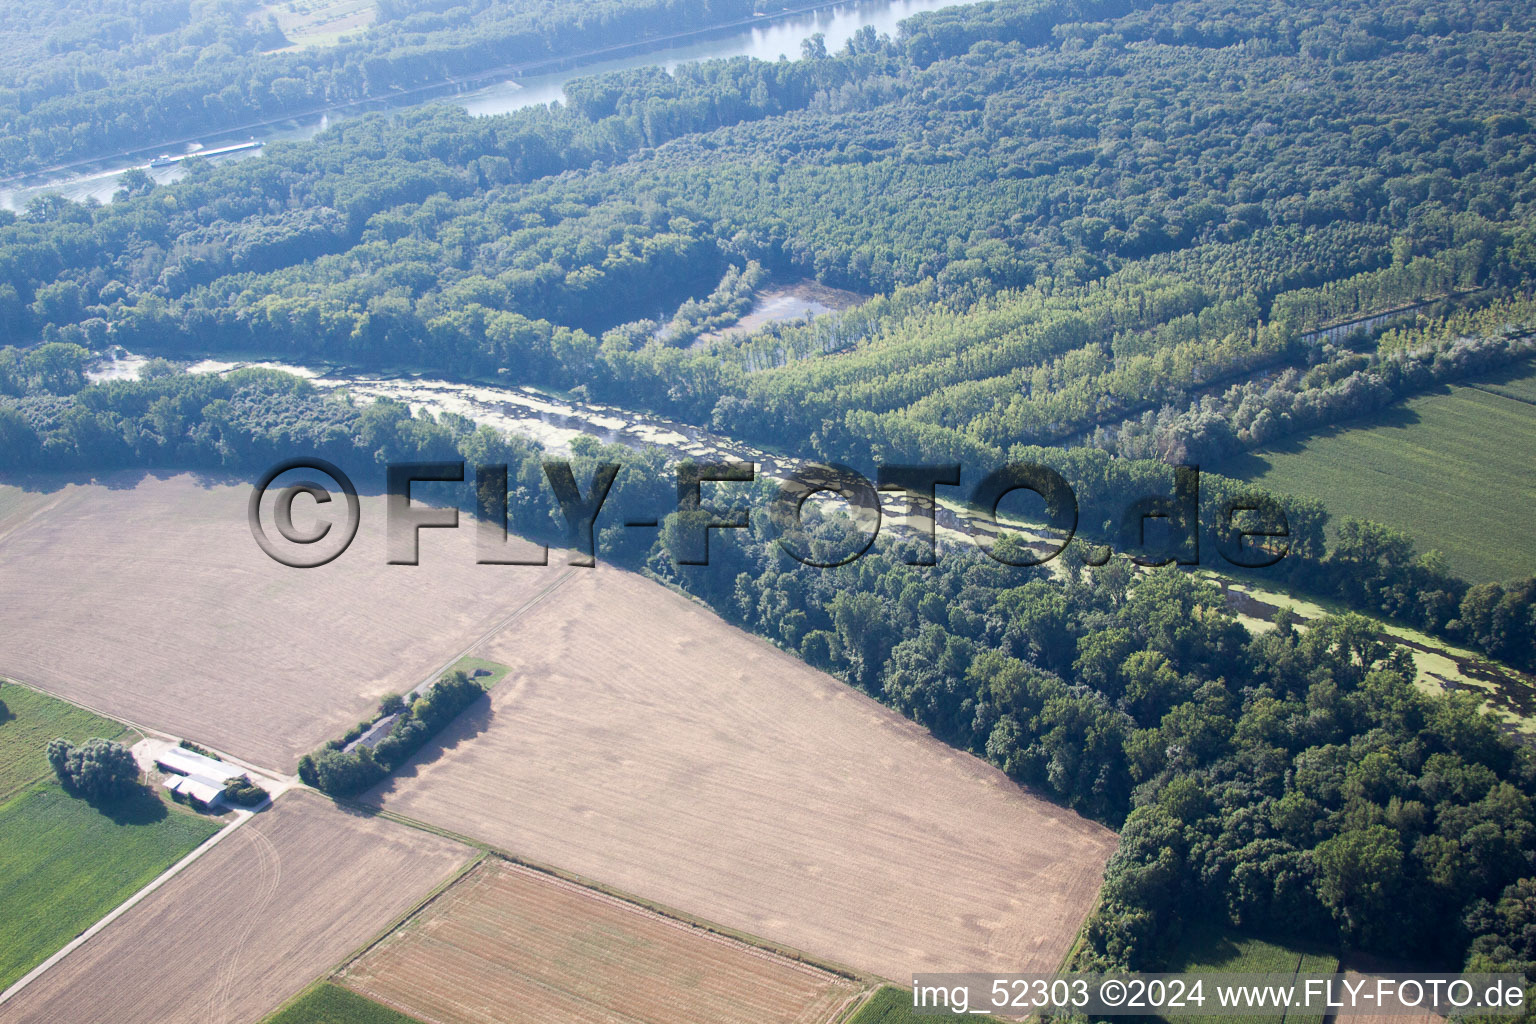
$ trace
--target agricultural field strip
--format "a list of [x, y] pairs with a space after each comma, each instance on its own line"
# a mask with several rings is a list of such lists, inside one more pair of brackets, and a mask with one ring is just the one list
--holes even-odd
[[662, 923], [684, 934], [701, 938], [750, 955], [772, 964], [799, 971], [814, 977], [837, 976], [829, 970], [811, 963], [791, 959], [707, 925], [696, 925], [678, 917], [661, 913], [640, 903], [554, 875], [498, 858], [512, 870], [524, 873], [572, 894], [595, 900], [606, 905]]
[[[680, 990], [663, 975], [669, 968], [689, 977], [701, 962], [715, 962], [699, 950], [712, 944], [724, 958], [750, 957], [768, 974], [751, 975], [742, 965], [709, 973], [719, 979], [750, 975], [755, 1002], [739, 1003], [744, 1020], [823, 1021], [841, 1019], [851, 1003], [865, 993], [866, 985], [755, 947], [745, 942], [659, 914], [630, 901], [494, 856], [475, 865], [397, 929], [333, 975], [336, 981], [386, 1006], [431, 1021], [467, 1022], [489, 1020], [480, 1014], [493, 1013], [498, 1024], [525, 1024], [516, 1012], [534, 992], [568, 1002], [567, 1010], [597, 1011], [603, 1020], [647, 1021], [669, 1008], [692, 1018], [707, 1013], [713, 1020], [722, 1010], [708, 1003], [725, 995]], [[415, 986], [414, 979], [436, 979], [455, 976], [461, 990], [476, 992], [475, 1013], [456, 1017], [449, 1006], [455, 997]], [[646, 999], [623, 1010], [629, 981], [653, 976], [677, 995], [653, 1009]], [[489, 1002], [478, 973], [467, 981], [461, 972], [483, 966], [509, 987], [500, 1002]], [[455, 936], [475, 944], [481, 936], [496, 936], [489, 946], [471, 949], [456, 943]], [[592, 946], [598, 934], [613, 939], [615, 946]], [[565, 952], [544, 956], [542, 943]], [[578, 947], [582, 951], [573, 965], [565, 956]], [[616, 990], [600, 987], [617, 973]]]
[[1366, 418], [1336, 430], [1309, 437], [1296, 446], [1258, 452], [1243, 461], [1262, 468], [1246, 473], [1254, 482], [1269, 489], [1321, 499], [1334, 510], [1336, 523], [1349, 516], [1382, 522], [1408, 533], [1421, 551], [1438, 548], [1474, 582], [1515, 578], [1536, 569], [1536, 548], [1518, 526], [1536, 480], [1526, 467], [1504, 455], [1536, 441], [1536, 407], [1486, 389], [1457, 386], [1442, 394], [1422, 395], [1394, 407], [1382, 416]]
[[159, 889], [211, 850], [254, 816], [251, 811], [237, 810], [235, 819], [189, 853], [181, 860], [116, 907], [54, 954], [0, 994], [0, 1005], [4, 1005], [61, 960]]
[[[680, 927], [701, 931], [757, 951], [768, 957], [802, 964], [812, 970], [852, 978], [861, 977], [860, 972], [848, 966], [740, 929], [732, 928], [636, 893], [627, 891], [594, 878], [566, 870], [556, 865], [534, 860], [493, 843], [388, 809], [365, 804], [358, 806], [382, 819], [459, 843], [514, 866], [560, 881], [583, 891], [676, 923]], [[367, 953], [385, 934], [347, 960], [338, 971]], [[427, 900], [418, 911], [425, 909]]]
[[[154, 737], [180, 742], [184, 737], [135, 722], [109, 711], [91, 705], [36, 681], [0, 669], [0, 677], [103, 718], [118, 722], [124, 727], [123, 732], [136, 732], [142, 737]], [[255, 764], [221, 750], [200, 744], [218, 759], [255, 773], [286, 782], [294, 781], [297, 777], [274, 769]]]

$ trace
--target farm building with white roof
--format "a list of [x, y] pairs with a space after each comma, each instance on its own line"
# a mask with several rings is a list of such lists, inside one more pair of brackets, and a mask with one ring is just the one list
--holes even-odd
[[171, 775], [163, 784], [170, 792], [187, 796], [209, 807], [223, 802], [223, 789], [227, 782], [242, 775], [242, 771], [219, 760], [179, 747], [172, 747], [161, 753], [154, 759], [157, 766]]
[[158, 767], [168, 772], [184, 776], [198, 776], [222, 784], [243, 774], [241, 770], [222, 761], [179, 747], [172, 747], [157, 756], [155, 760]]

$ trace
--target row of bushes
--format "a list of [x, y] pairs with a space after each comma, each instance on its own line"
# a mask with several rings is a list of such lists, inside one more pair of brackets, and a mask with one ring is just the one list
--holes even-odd
[[320, 750], [304, 756], [299, 763], [299, 776], [303, 782], [333, 796], [352, 796], [376, 784], [397, 768], [486, 691], [461, 671], [443, 677], [422, 695], [399, 705], [399, 716], [388, 734], [373, 747], [359, 746], [350, 751], [343, 749], [347, 741], [333, 740]]
[[222, 794], [226, 802], [232, 805], [247, 808], [258, 807], [270, 797], [268, 791], [254, 782], [245, 774], [227, 781]]

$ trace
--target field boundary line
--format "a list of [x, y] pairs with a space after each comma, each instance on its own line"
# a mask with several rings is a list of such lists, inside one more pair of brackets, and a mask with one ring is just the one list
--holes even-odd
[[862, 1008], [882, 987], [878, 984], [873, 984], [866, 982], [864, 988], [850, 996], [829, 1019], [828, 1024], [844, 1024], [855, 1017]]
[[162, 887], [253, 818], [256, 812], [237, 810], [235, 820], [210, 837], [172, 866], [99, 920], [0, 994], [0, 1006], [7, 1002], [68, 955]]
[[484, 632], [465, 648], [415, 686], [412, 691], [422, 691], [436, 682], [462, 660], [471, 656], [491, 639], [528, 611], [551, 595], [577, 572], [577, 567], [571, 567]]
[[547, 879], [547, 883], [581, 898], [593, 899], [629, 913], [658, 918], [668, 926], [685, 933], [702, 932], [704, 940], [742, 951], [758, 959], [773, 962], [782, 962], [793, 970], [813, 976], [831, 976], [863, 986], [869, 984], [862, 980], [838, 975], [804, 959], [792, 959], [780, 953], [709, 927], [704, 927], [666, 915], [627, 899], [501, 858], [493, 854], [489, 856], [503, 861], [513, 871], [538, 878]]
[[[1089, 924], [1103, 904], [1103, 896], [1104, 884], [1101, 882], [1092, 904], [1085, 914], [1066, 952], [1057, 968], [1057, 974], [1070, 973], [1076, 960], [1086, 947]], [[1120, 835], [1117, 831], [1116, 836], [1118, 850]]]
[[345, 970], [419, 915], [429, 906], [445, 895], [485, 862], [489, 852], [478, 848], [473, 856], [425, 895], [419, 902], [398, 916], [375, 935], [350, 953], [328, 972], [317, 980], [316, 984], [329, 981], [337, 982]]
[[321, 986], [327, 983], [327, 978], [323, 977], [312, 982], [296, 994], [275, 1008], [260, 1020], [263, 1022], [273, 1017], [278, 1016], [291, 1007], [304, 999]]
[[485, 862], [489, 854], [484, 849], [474, 849], [474, 855], [424, 896], [418, 903], [401, 914], [373, 937], [350, 953], [330, 972], [322, 980], [335, 979], [346, 969], [397, 931], [407, 925], [431, 905], [451, 891]]
[[1490, 386], [1477, 383], [1466, 383], [1463, 387], [1497, 398], [1529, 407], [1536, 407], [1536, 400], [1521, 397], [1494, 390]]
[[889, 979], [858, 971], [835, 961], [740, 930], [731, 928], [584, 876], [521, 856], [486, 842], [371, 805], [339, 800], [335, 802], [366, 811], [398, 823], [472, 846], [514, 865], [540, 873], [599, 895], [615, 899], [689, 927], [712, 933], [784, 959], [800, 963], [847, 980], [869, 985], [876, 983], [897, 984]]
[[[878, 986], [867, 979], [847, 977], [806, 959], [793, 958], [715, 929], [685, 921], [636, 902], [522, 863], [487, 849], [474, 859], [371, 941], [358, 949], [324, 979], [353, 991], [344, 974], [348, 969], [463, 883], [475, 872], [488, 869], [492, 862], [499, 862], [508, 870], [526, 875], [570, 893], [579, 899], [596, 900], [631, 914], [657, 919], [666, 926], [687, 933], [700, 932], [703, 939], [808, 976], [851, 983], [854, 988], [837, 1006], [826, 1020], [826, 1024], [843, 1024]], [[360, 994], [404, 1013], [412, 1014], [411, 1008], [397, 1005], [375, 993], [368, 992]]]

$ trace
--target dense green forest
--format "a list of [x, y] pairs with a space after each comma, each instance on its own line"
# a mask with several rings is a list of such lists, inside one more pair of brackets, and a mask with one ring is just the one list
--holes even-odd
[[[893, 39], [865, 33], [831, 54], [813, 39], [800, 61], [734, 61], [593, 76], [571, 84], [568, 104], [479, 119], [443, 106], [354, 119], [305, 144], [271, 144], [260, 159], [191, 169], [168, 188], [133, 174], [107, 207], [43, 198], [0, 224], [0, 428], [0, 469], [93, 472], [124, 466], [249, 471], [300, 451], [367, 467], [392, 459], [510, 462], [512, 527], [538, 539], [564, 534], [533, 443], [391, 403], [356, 404], [269, 371], [189, 377], [168, 359], [229, 352], [545, 386], [669, 415], [793, 456], [850, 462], [954, 461], [989, 469], [1012, 459], [1055, 466], [1078, 489], [1085, 541], [1109, 540], [1128, 501], [1173, 490], [1173, 465], [1210, 460], [1373, 412], [1404, 396], [1531, 358], [1536, 341], [1535, 10], [1516, 1], [994, 0], [916, 17]], [[655, 545], [615, 525], [598, 531], [604, 557], [650, 571], [1068, 805], [1123, 830], [1087, 940], [1091, 963], [1158, 967], [1193, 919], [1431, 960], [1536, 972], [1535, 762], [1468, 699], [1415, 690], [1412, 666], [1356, 615], [1249, 635], [1210, 588], [1176, 569], [1138, 574], [1122, 556], [1092, 567], [1085, 544], [1068, 549], [1065, 581], [966, 552], [920, 568], [899, 542], [834, 571], [797, 568], [759, 530], [725, 533], [706, 572], [680, 568], [668, 554], [691, 520], [672, 516]], [[376, 79], [411, 83], [469, 68], [484, 52], [449, 49], [461, 25], [552, 39], [567, 4], [396, 8], [359, 44], [263, 57], [254, 38], [207, 67], [145, 73], [188, 20], [156, 22], [138, 58], [66, 47], [7, 73], [99, 62], [98, 85], [0, 95], [7, 165], [58, 159], [88, 145], [40, 126], [113, 124], [141, 133], [163, 72], [203, 101], [234, 67], [253, 89], [272, 69], [309, 61], [294, 103], [368, 89], [371, 45], [392, 61]], [[1470, 586], [1394, 530], [1353, 520], [1329, 526], [1325, 499], [1275, 496], [1292, 526], [1279, 581], [1441, 634], [1516, 665], [1536, 668], [1536, 579]], [[761, 282], [804, 277], [873, 296], [846, 312], [703, 339], [739, 314]], [[580, 444], [577, 479], [605, 459], [625, 463], [611, 507], [666, 508], [676, 495], [660, 456]], [[156, 356], [139, 381], [87, 384], [89, 355], [114, 345]], [[620, 35], [653, 6], [610, 3], [593, 32]], [[1203, 511], [1255, 490], [1207, 473]], [[669, 4], [680, 24], [731, 12], [701, 4]], [[836, 545], [849, 527], [835, 518], [817, 527], [818, 543]], [[247, 116], [254, 98], [234, 96], [214, 119]], [[1386, 312], [1396, 319], [1359, 331], [1329, 329]]]
[[[479, 120], [443, 107], [346, 123], [312, 145], [273, 145], [265, 158], [195, 174], [171, 189], [130, 178], [124, 201], [94, 211], [44, 199], [0, 233], [0, 329], [19, 342], [53, 329], [72, 342], [109, 328], [118, 343], [155, 352], [246, 350], [370, 365], [404, 365], [589, 389], [762, 439], [811, 437], [831, 454], [850, 441], [971, 452], [1070, 440], [1220, 383], [1331, 357], [1306, 334], [1321, 323], [1402, 303], [1506, 299], [1523, 287], [1535, 252], [1526, 218], [1533, 142], [1521, 99], [1532, 47], [1519, 5], [1479, 4], [1436, 18], [1388, 18], [1378, 5], [1235, 9], [1217, 30], [1190, 1], [1129, 13], [1121, 2], [979, 4], [914, 19], [898, 41], [860, 37], [844, 53], [771, 64], [743, 60], [601, 76], [572, 84], [570, 105]], [[709, 291], [752, 259], [776, 276], [803, 275], [888, 297], [843, 316], [720, 342], [706, 352], [657, 343], [623, 325]], [[1445, 66], [1465, 64], [1456, 91], [1435, 88]]]

